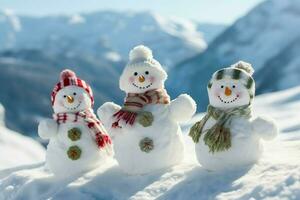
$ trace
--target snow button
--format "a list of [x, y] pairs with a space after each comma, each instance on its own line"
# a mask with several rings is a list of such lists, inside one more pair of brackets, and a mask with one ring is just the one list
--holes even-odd
[[68, 157], [72, 160], [78, 160], [80, 158], [81, 154], [81, 149], [77, 146], [76, 145], [74, 146], [69, 147], [68, 151], [67, 152]]
[[154, 149], [154, 147], [153, 140], [147, 137], [146, 137], [142, 139], [139, 144], [141, 151], [148, 153]]
[[154, 118], [151, 112], [144, 111], [140, 113], [139, 112], [138, 119], [139, 125], [140, 123], [143, 127], [147, 127], [151, 126], [154, 119]]
[[79, 140], [81, 137], [81, 130], [77, 128], [73, 128], [68, 131], [68, 136], [70, 140], [75, 141]]

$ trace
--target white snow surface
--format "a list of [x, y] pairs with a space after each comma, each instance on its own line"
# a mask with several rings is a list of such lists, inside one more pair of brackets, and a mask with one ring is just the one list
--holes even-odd
[[[3, 175], [4, 171], [1, 172], [2, 177], [0, 181], [0, 199], [70, 199], [74, 200], [81, 199], [89, 200], [102, 199], [141, 199], [145, 200], [152, 199], [216, 199], [220, 200], [237, 199], [281, 199], [300, 199], [300, 129], [299, 120], [300, 98], [300, 86], [292, 89], [280, 92], [270, 94], [262, 95], [256, 98], [254, 104], [256, 113], [260, 115], [268, 115], [276, 120], [280, 130], [279, 136], [275, 140], [264, 143], [265, 151], [261, 160], [255, 165], [233, 171], [219, 172], [210, 172], [205, 170], [196, 162], [192, 140], [185, 135], [186, 149], [185, 159], [182, 164], [163, 170], [154, 172], [150, 174], [141, 176], [130, 176], [123, 173], [114, 161], [106, 165], [92, 171], [80, 177], [73, 177], [72, 179], [58, 180], [55, 179], [43, 169], [42, 165], [35, 165], [19, 167], [18, 169], [9, 169], [10, 173], [6, 172], [6, 176]], [[193, 119], [191, 123], [199, 119], [204, 114], [199, 114]], [[186, 133], [191, 124], [187, 124], [183, 127]]]
[[[44, 158], [45, 154], [44, 149], [39, 143], [31, 139], [9, 129], [5, 127], [4, 122], [4, 108], [0, 103], [0, 170], [4, 170], [10, 168], [17, 167], [23, 165], [41, 162], [45, 159]], [[0, 171], [0, 177], [4, 174]]]

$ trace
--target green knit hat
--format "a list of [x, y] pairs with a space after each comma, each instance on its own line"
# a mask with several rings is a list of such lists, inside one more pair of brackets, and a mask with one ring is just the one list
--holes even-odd
[[251, 100], [254, 98], [255, 92], [255, 82], [252, 76], [254, 72], [254, 70], [251, 64], [243, 61], [239, 61], [229, 67], [221, 69], [215, 72], [212, 77], [208, 85], [208, 89], [210, 89], [214, 80], [220, 80], [226, 78], [237, 80], [241, 81], [243, 84], [247, 89], [249, 93]]

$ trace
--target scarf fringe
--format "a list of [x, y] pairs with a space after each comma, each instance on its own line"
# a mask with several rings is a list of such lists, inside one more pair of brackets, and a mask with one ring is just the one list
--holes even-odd
[[128, 124], [133, 125], [135, 121], [138, 114], [134, 112], [122, 110], [119, 111], [112, 116], [117, 118], [117, 122], [116, 120], [112, 125], [112, 128], [121, 128], [123, 127], [119, 126], [119, 122], [120, 120], [124, 120], [126, 124]]
[[95, 140], [97, 144], [97, 146], [101, 149], [105, 149], [108, 155], [112, 155], [113, 154], [112, 147], [112, 142], [109, 136], [107, 135], [102, 134], [98, 133], [95, 136]]
[[[204, 135], [203, 139], [206, 145], [208, 146], [211, 153], [219, 152], [228, 150], [231, 146], [231, 131], [229, 127], [232, 120], [235, 117], [245, 116], [250, 117], [251, 115], [251, 104], [239, 107], [226, 111], [218, 109], [209, 105], [207, 110], [207, 114], [199, 121], [194, 124], [191, 128], [189, 134], [192, 138], [195, 143], [198, 143], [201, 136]], [[206, 123], [211, 116], [216, 120], [216, 124], [207, 130], [203, 130]]]

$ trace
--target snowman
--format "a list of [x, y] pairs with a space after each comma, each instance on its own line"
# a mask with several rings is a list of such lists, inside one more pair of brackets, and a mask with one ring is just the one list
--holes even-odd
[[185, 94], [181, 95], [176, 99], [172, 101], [164, 88], [164, 83], [167, 78], [167, 74], [163, 69], [158, 61], [153, 58], [151, 49], [141, 45], [131, 50], [129, 62], [125, 68], [120, 78], [120, 89], [127, 93], [123, 107], [110, 102], [106, 103], [99, 108], [97, 113], [101, 120], [113, 139], [115, 156], [122, 170], [129, 174], [144, 174], [152, 171], [169, 167], [178, 163], [182, 160], [184, 152], [184, 145], [181, 130], [179, 124], [190, 120], [196, 110], [196, 105], [193, 99], [189, 96]]
[[94, 168], [103, 163], [111, 156], [112, 152], [110, 137], [106, 133], [106, 131], [100, 122], [96, 117], [92, 109], [92, 106], [94, 102], [91, 88], [85, 81], [78, 78], [74, 72], [70, 70], [65, 70], [61, 72], [60, 81], [54, 88], [52, 92], [51, 99], [54, 112], [53, 119], [47, 119], [40, 122], [38, 129], [39, 136], [43, 139], [50, 139], [49, 143], [47, 147], [46, 158], [46, 165], [56, 176], [60, 177], [71, 176], [79, 174]]
[[195, 149], [197, 158], [200, 164], [205, 168], [209, 170], [225, 170], [240, 166], [244, 166], [256, 163], [261, 156], [263, 148], [261, 143], [261, 139], [266, 140], [271, 140], [277, 135], [278, 131], [276, 126], [273, 121], [264, 117], [254, 117], [252, 111], [252, 101], [254, 97], [255, 89], [255, 83], [252, 77], [254, 71], [251, 64], [241, 61], [228, 68], [222, 69], [214, 73], [208, 85], [208, 93], [210, 105], [208, 106], [207, 113], [202, 120], [196, 123], [191, 129], [189, 134], [195, 143]]

